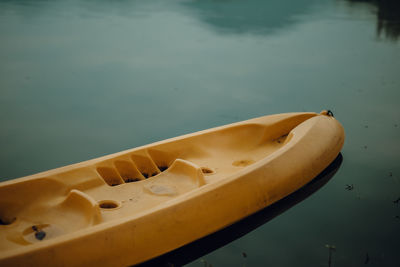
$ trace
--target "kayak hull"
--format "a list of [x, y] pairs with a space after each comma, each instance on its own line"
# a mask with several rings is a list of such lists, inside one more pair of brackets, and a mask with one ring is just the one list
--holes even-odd
[[[4, 223], [0, 227], [0, 265], [54, 265], [83, 266], [87, 265], [112, 266], [134, 265], [163, 254], [217, 231], [283, 198], [305, 185], [330, 164], [340, 152], [344, 142], [344, 130], [338, 121], [326, 113], [290, 113], [262, 117], [175, 138], [30, 176], [0, 183], [0, 218]], [[40, 241], [42, 231], [46, 236]]]

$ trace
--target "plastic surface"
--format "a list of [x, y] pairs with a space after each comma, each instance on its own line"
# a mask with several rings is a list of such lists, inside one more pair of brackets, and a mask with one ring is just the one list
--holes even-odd
[[319, 113], [292, 113], [267, 116], [186, 135], [22, 178], [0, 183], [0, 266], [19, 265], [85, 266], [89, 264], [101, 266], [120, 266], [133, 265], [155, 257], [182, 246], [225, 227], [271, 204], [295, 191], [307, 183], [333, 161], [339, 153], [344, 143], [344, 132], [340, 123], [326, 112]]

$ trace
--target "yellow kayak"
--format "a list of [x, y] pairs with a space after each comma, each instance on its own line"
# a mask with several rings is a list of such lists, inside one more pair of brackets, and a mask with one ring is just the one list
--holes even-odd
[[0, 183], [0, 266], [86, 266], [90, 265], [105, 266], [124, 266], [137, 264], [166, 253], [230, 225], [290, 194], [309, 182], [336, 158], [344, 144], [344, 129], [328, 110], [318, 113], [291, 113], [266, 116], [202, 131], [170, 139], [25, 177]]

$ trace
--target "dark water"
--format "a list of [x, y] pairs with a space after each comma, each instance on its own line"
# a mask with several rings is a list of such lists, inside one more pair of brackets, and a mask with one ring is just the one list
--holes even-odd
[[[288, 3], [276, 0], [209, 0], [153, 1], [103, 0], [8, 1], [0, 0], [0, 178], [6, 180], [73, 163], [198, 130], [268, 114], [295, 111], [318, 111], [329, 108], [344, 126], [347, 138], [343, 151], [343, 163], [335, 176], [322, 188], [300, 203], [239, 239], [192, 262], [190, 266], [328, 266], [328, 250], [325, 245], [335, 245], [331, 266], [400, 266], [400, 203], [393, 202], [400, 197], [400, 90], [400, 43], [399, 5], [397, 1], [301, 0]], [[353, 185], [353, 190], [346, 190], [346, 185]]]

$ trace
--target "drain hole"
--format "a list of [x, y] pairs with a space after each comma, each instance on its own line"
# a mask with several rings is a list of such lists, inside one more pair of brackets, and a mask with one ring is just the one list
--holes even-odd
[[16, 221], [16, 218], [14, 217], [12, 218], [0, 218], [0, 225], [9, 225]]
[[201, 169], [204, 174], [212, 174], [215, 172], [211, 169], [206, 167], [202, 167]]
[[119, 204], [117, 202], [109, 200], [105, 200], [100, 202], [99, 203], [99, 207], [103, 209], [114, 209], [119, 207]]

